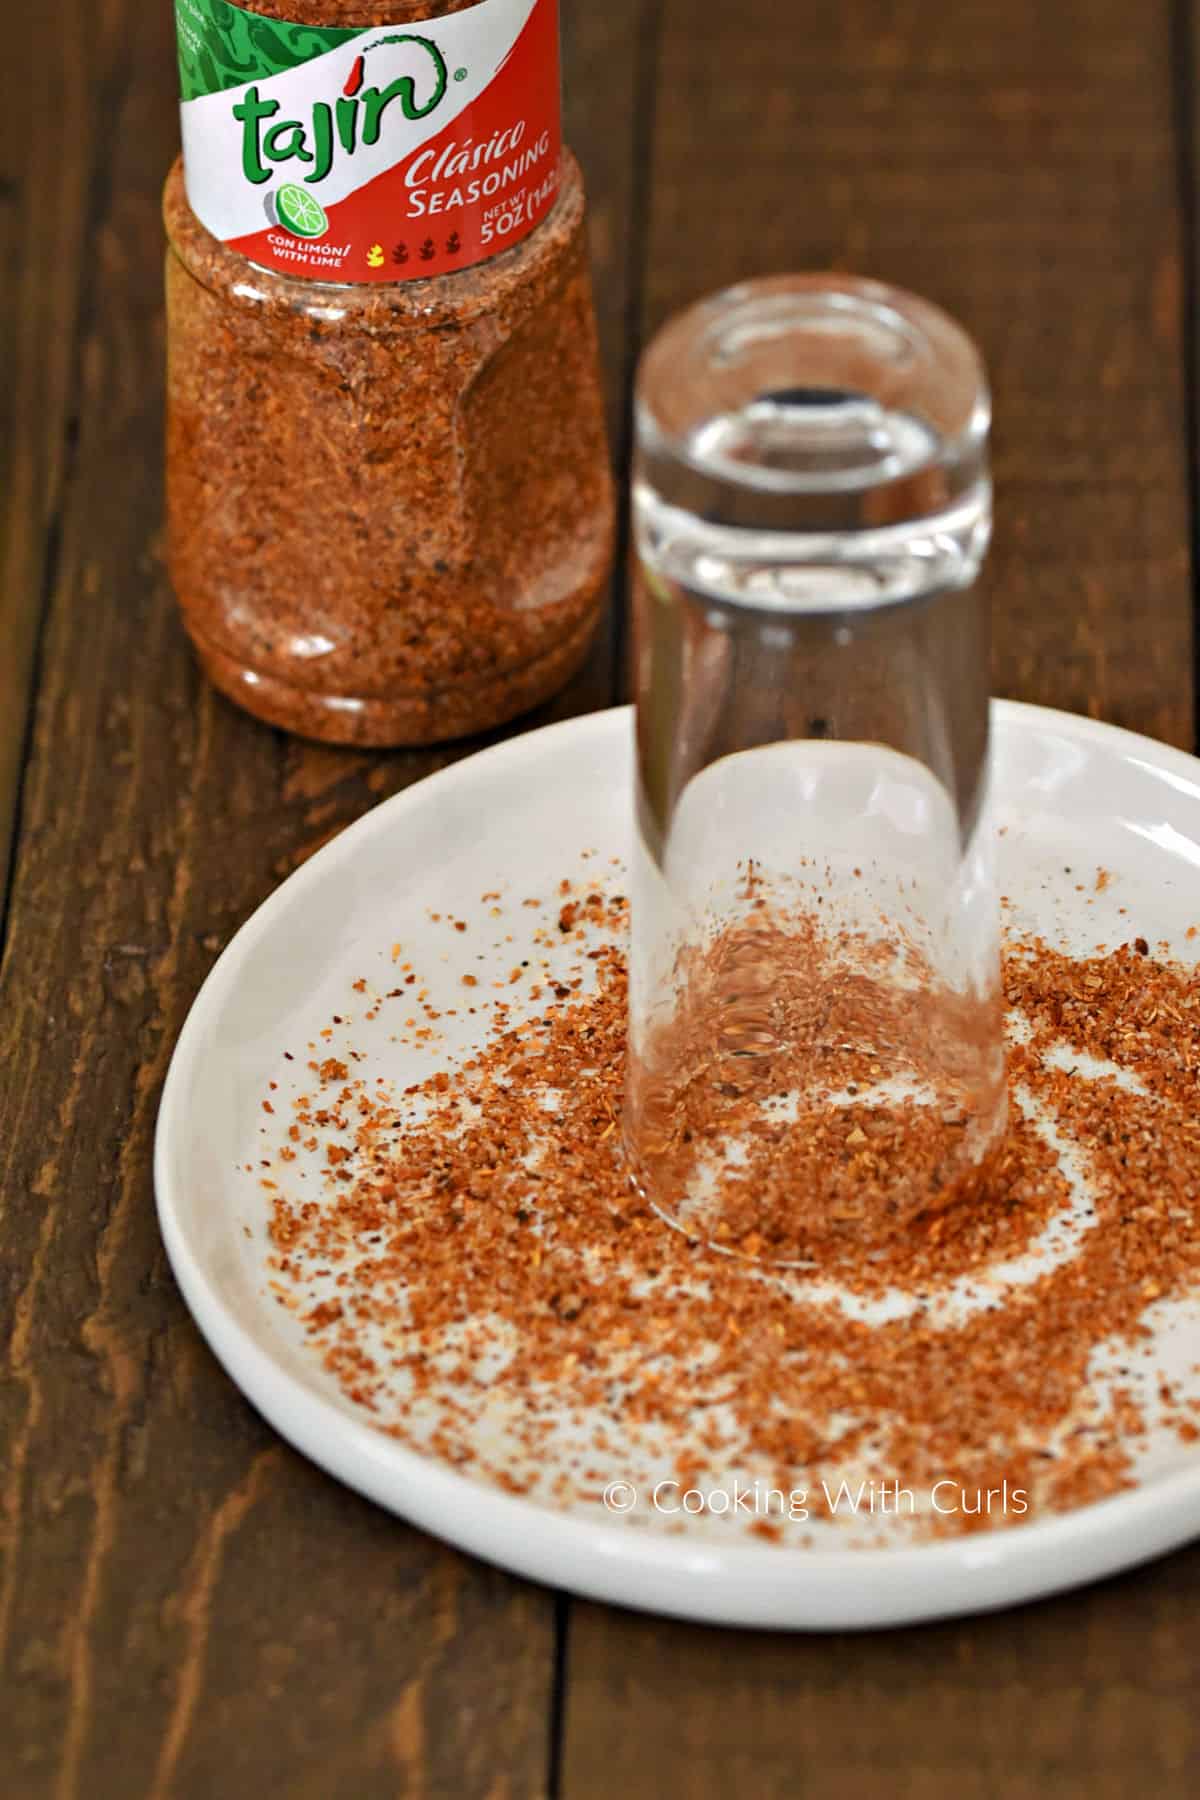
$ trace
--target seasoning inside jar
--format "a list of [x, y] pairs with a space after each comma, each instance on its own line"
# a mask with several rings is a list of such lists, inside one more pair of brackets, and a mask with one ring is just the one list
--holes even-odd
[[579, 169], [559, 137], [557, 0], [392, 0], [382, 8], [349, 0], [257, 0], [253, 12], [211, 0], [178, 0], [185, 157], [168, 178], [168, 536], [170, 569], [189, 633], [214, 684], [263, 719], [312, 737], [361, 744], [419, 744], [477, 731], [512, 718], [555, 692], [585, 657], [601, 609], [612, 557], [613, 511]]

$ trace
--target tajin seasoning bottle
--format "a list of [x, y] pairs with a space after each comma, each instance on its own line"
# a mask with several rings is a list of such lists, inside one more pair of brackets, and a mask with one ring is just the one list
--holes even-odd
[[415, 745], [477, 731], [512, 718], [561, 687], [585, 656], [601, 608], [612, 555], [613, 511], [579, 169], [560, 137], [557, 0], [256, 0], [250, 9], [217, 0], [177, 0], [184, 154], [166, 182], [168, 345], [167, 493], [169, 568], [190, 637], [216, 686], [261, 718], [311, 738], [366, 745]]

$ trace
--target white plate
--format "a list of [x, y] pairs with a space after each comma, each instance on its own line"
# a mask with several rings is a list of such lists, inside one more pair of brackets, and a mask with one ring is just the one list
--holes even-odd
[[[291, 1443], [338, 1478], [426, 1529], [506, 1568], [593, 1597], [711, 1622], [812, 1629], [883, 1626], [997, 1607], [1076, 1585], [1153, 1557], [1200, 1533], [1200, 1452], [1164, 1435], [1138, 1461], [1136, 1487], [1098, 1504], [1013, 1527], [909, 1547], [798, 1547], [750, 1541], [706, 1517], [647, 1529], [581, 1500], [567, 1510], [510, 1494], [384, 1436], [338, 1389], [294, 1321], [267, 1293], [264, 1197], [244, 1165], [262, 1154], [266, 1084], [294, 1079], [282, 1052], [350, 1010], [351, 984], [365, 974], [386, 984], [394, 943], [461, 999], [461, 971], [478, 966], [479, 941], [428, 916], [495, 889], [511, 900], [490, 955], [517, 962], [537, 916], [520, 908], [518, 896], [553, 892], [565, 868], [598, 871], [628, 850], [631, 716], [624, 710], [589, 716], [518, 738], [453, 766], [375, 809], [296, 872], [236, 936], [211, 973], [186, 1023], [169, 1072], [158, 1125], [155, 1170], [161, 1227], [176, 1276], [200, 1329], [240, 1389]], [[1024, 924], [1081, 950], [1139, 932], [1193, 958], [1186, 930], [1200, 919], [1200, 762], [1136, 735], [1039, 708], [996, 703], [994, 744], [1003, 885]], [[439, 1054], [394, 1043], [392, 1017], [371, 1024], [359, 1013], [352, 1031], [371, 1071], [403, 1084], [430, 1074]], [[1158, 1325], [1159, 1350], [1186, 1392], [1197, 1391], [1200, 1303], [1177, 1303]], [[1101, 893], [1087, 877], [1102, 865], [1113, 877]]]

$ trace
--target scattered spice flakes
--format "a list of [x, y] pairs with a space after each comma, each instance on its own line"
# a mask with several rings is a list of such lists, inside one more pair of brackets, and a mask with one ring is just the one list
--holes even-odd
[[[563, 1415], [589, 1422], [589, 1456], [551, 1496], [565, 1505], [625, 1470], [633, 1447], [671, 1442], [691, 1481], [721, 1483], [735, 1467], [768, 1471], [779, 1487], [816, 1489], [829, 1471], [865, 1463], [877, 1481], [1025, 1489], [1033, 1512], [1077, 1507], [1130, 1484], [1136, 1443], [1151, 1421], [1126, 1380], [1099, 1391], [1090, 1378], [1098, 1349], [1119, 1345], [1130, 1363], [1148, 1354], [1147, 1309], [1200, 1290], [1200, 1122], [1193, 1118], [1200, 1065], [1200, 973], [1151, 957], [1143, 937], [1101, 956], [1073, 959], [1035, 939], [1010, 942], [1004, 972], [1013, 1089], [1031, 1095], [1087, 1168], [1093, 1213], [1072, 1254], [947, 1325], [927, 1302], [1026, 1250], [1069, 1203], [1070, 1187], [1046, 1138], [1017, 1106], [988, 1181], [969, 1203], [909, 1219], [857, 1260], [851, 1235], [835, 1270], [842, 1287], [867, 1297], [900, 1288], [920, 1304], [879, 1324], [809, 1300], [794, 1274], [730, 1258], [667, 1227], [631, 1189], [621, 1146], [626, 1002], [622, 902], [583, 907], [572, 931], [597, 925], [618, 936], [589, 953], [596, 989], [582, 993], [578, 976], [554, 980], [549, 1009], [519, 1022], [498, 1006], [485, 1041], [461, 1065], [408, 1088], [401, 1104], [380, 1085], [347, 1078], [331, 1111], [298, 1102], [296, 1126], [343, 1129], [348, 1149], [318, 1201], [277, 1190], [270, 1196], [273, 1288], [300, 1316], [330, 1371], [386, 1432], [515, 1491], [528, 1491]], [[1155, 1397], [1183, 1444], [1200, 1441], [1196, 1401], [1175, 1382]], [[495, 1403], [504, 1407], [512, 1456], [499, 1465], [482, 1456], [473, 1428]], [[916, 1522], [937, 1534], [998, 1527], [1016, 1518], [959, 1512]], [[336, 1314], [311, 1288], [319, 1271], [337, 1269]], [[748, 1527], [766, 1542], [795, 1539], [759, 1518]]]

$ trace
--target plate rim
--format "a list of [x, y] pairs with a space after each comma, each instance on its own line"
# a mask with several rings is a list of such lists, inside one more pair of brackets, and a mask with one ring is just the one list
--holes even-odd
[[[1078, 1509], [979, 1534], [896, 1548], [826, 1549], [798, 1545], [692, 1542], [611, 1516], [590, 1519], [493, 1488], [394, 1440], [288, 1371], [226, 1307], [219, 1286], [190, 1247], [182, 1220], [186, 1199], [175, 1195], [171, 1170], [187, 1072], [203, 1048], [207, 1018], [217, 1009], [246, 954], [310, 885], [325, 881], [369, 836], [390, 829], [413, 804], [428, 804], [430, 789], [468, 780], [484, 759], [491, 767], [540, 755], [555, 736], [606, 738], [628, 727], [634, 709], [625, 705], [558, 721], [473, 752], [376, 804], [277, 886], [235, 933], [199, 987], [173, 1050], [158, 1109], [153, 1164], [157, 1217], [170, 1265], [194, 1321], [228, 1376], [276, 1432], [329, 1475], [430, 1534], [512, 1572], [598, 1600], [705, 1623], [787, 1630], [874, 1629], [978, 1613], [1028, 1601], [1134, 1568], [1200, 1535], [1200, 1463]], [[1170, 745], [1092, 718], [1022, 702], [992, 700], [990, 728], [1071, 736], [1188, 785], [1200, 804], [1200, 760]]]

